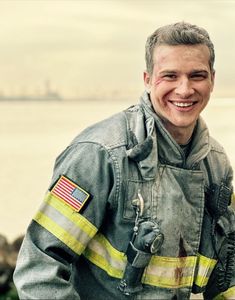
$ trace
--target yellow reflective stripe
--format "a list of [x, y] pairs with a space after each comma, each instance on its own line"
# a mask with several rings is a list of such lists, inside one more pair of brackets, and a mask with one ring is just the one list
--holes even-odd
[[[193, 280], [193, 276], [197, 258], [196, 256], [193, 256], [181, 258], [164, 257], [154, 256], [151, 260], [149, 265], [146, 269], [143, 278], [143, 283], [156, 286], [168, 288], [184, 287], [188, 286], [192, 286]], [[94, 264], [105, 271], [111, 276], [118, 278], [122, 278], [127, 261], [124, 253], [119, 251], [113, 247], [107, 239], [102, 235], [102, 234], [98, 233], [89, 243], [83, 254], [89, 260]]]
[[60, 240], [64, 243], [76, 253], [80, 255], [84, 250], [87, 244], [97, 231], [96, 227], [88, 221], [82, 216], [51, 194], [50, 193], [46, 195], [45, 200], [40, 209], [34, 218], [35, 221], [54, 235]]
[[45, 202], [49, 205], [53, 207], [75, 224], [79, 227], [85, 232], [86, 232], [88, 236], [93, 237], [97, 231], [97, 229], [94, 225], [89, 222], [80, 214], [75, 211], [68, 205], [63, 202], [51, 193], [48, 193], [45, 198]]
[[204, 256], [200, 254], [198, 254], [197, 261], [197, 269], [195, 273], [195, 277], [194, 281], [197, 286], [202, 287], [206, 286], [208, 282], [210, 276], [217, 262], [215, 259], [209, 258]]
[[39, 211], [36, 215], [34, 219], [36, 222], [45, 228], [59, 239], [64, 243], [76, 253], [80, 255], [83, 251], [85, 247], [85, 246], [81, 244], [81, 243], [68, 233], [56, 223], [45, 215]]
[[165, 267], [166, 265], [169, 267], [186, 267], [194, 267], [196, 262], [196, 256], [178, 257], [167, 257], [157, 256], [153, 256], [151, 259], [150, 265], [157, 267]]
[[230, 288], [226, 291], [220, 294], [214, 298], [212, 299], [215, 300], [234, 300], [235, 298], [235, 286], [234, 286]]
[[149, 265], [146, 270], [142, 280], [144, 283], [161, 287], [168, 288], [177, 288], [189, 286], [192, 286], [193, 282], [193, 274], [196, 263], [196, 256], [180, 257], [175, 258], [173, 257], [167, 257], [153, 256], [151, 260]]
[[98, 233], [89, 243], [84, 253], [85, 257], [93, 263], [99, 267], [104, 270], [111, 276], [118, 278], [122, 278], [124, 269], [126, 264], [126, 258], [123, 252], [120, 252], [113, 247], [110, 243], [102, 234]]

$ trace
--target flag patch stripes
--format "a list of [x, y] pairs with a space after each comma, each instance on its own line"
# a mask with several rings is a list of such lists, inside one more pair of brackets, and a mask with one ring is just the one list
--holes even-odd
[[51, 191], [52, 194], [58, 198], [62, 200], [71, 207], [77, 211], [79, 211], [85, 203], [89, 197], [90, 196], [87, 192], [67, 178], [68, 177], [62, 176], [61, 176]]

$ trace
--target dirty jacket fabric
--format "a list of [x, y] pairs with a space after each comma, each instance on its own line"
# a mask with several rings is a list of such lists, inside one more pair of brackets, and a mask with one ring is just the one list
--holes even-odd
[[[189, 299], [191, 292], [204, 292], [205, 299], [212, 299], [219, 295], [225, 298], [234, 294], [235, 277], [234, 270], [228, 289], [223, 293], [218, 289], [216, 268], [224, 261], [223, 250], [227, 244], [226, 238], [234, 229], [234, 213], [230, 207], [216, 222], [216, 226], [212, 227], [214, 220], [212, 215], [207, 211], [205, 203], [212, 198], [204, 196], [210, 189], [211, 181], [219, 186], [223, 181], [230, 189], [232, 180], [232, 170], [222, 147], [210, 137], [204, 121], [199, 119], [192, 139], [190, 151], [187, 157], [181, 147], [174, 141], [152, 109], [148, 94], [144, 93], [139, 104], [128, 109], [84, 130], [64, 151], [56, 160], [52, 181], [44, 201], [29, 227], [20, 252], [14, 276], [14, 281], [21, 299], [119, 299]], [[140, 191], [144, 201], [144, 217], [157, 221], [164, 236], [164, 241], [157, 255], [153, 256], [142, 277], [143, 290], [127, 298], [117, 287], [123, 275], [127, 261], [125, 253], [132, 235], [136, 214], [131, 201], [137, 198]], [[86, 201], [82, 208], [75, 207], [54, 191], [62, 185], [62, 179], [69, 181]]]

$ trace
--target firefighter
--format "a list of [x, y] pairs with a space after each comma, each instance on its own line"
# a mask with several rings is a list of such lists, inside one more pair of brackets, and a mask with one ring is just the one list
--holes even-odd
[[235, 298], [234, 250], [235, 246], [235, 221], [234, 212], [231, 207], [232, 189], [232, 169], [222, 146], [210, 136], [206, 125], [200, 114], [207, 105], [214, 86], [215, 73], [214, 68], [214, 47], [206, 30], [197, 26], [183, 22], [159, 27], [146, 41], [146, 70], [144, 74], [145, 91], [141, 97], [140, 103], [86, 129], [78, 135], [56, 160], [52, 179], [42, 204], [28, 228], [19, 256], [14, 276], [20, 299], [108, 299], [190, 299], [191, 293], [203, 293], [205, 299], [228, 299]]

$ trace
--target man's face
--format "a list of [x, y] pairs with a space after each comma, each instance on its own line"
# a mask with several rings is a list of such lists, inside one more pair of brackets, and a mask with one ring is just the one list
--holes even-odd
[[155, 111], [163, 121], [165, 126], [170, 132], [179, 129], [179, 128], [192, 131], [199, 116], [200, 112], [204, 109], [208, 102], [214, 85], [214, 73], [212, 74], [209, 65], [209, 50], [207, 46], [203, 45], [179, 45], [175, 46], [161, 45], [155, 48], [154, 53], [154, 65], [152, 75], [144, 72], [144, 80], [147, 91], [149, 92], [152, 104]]

